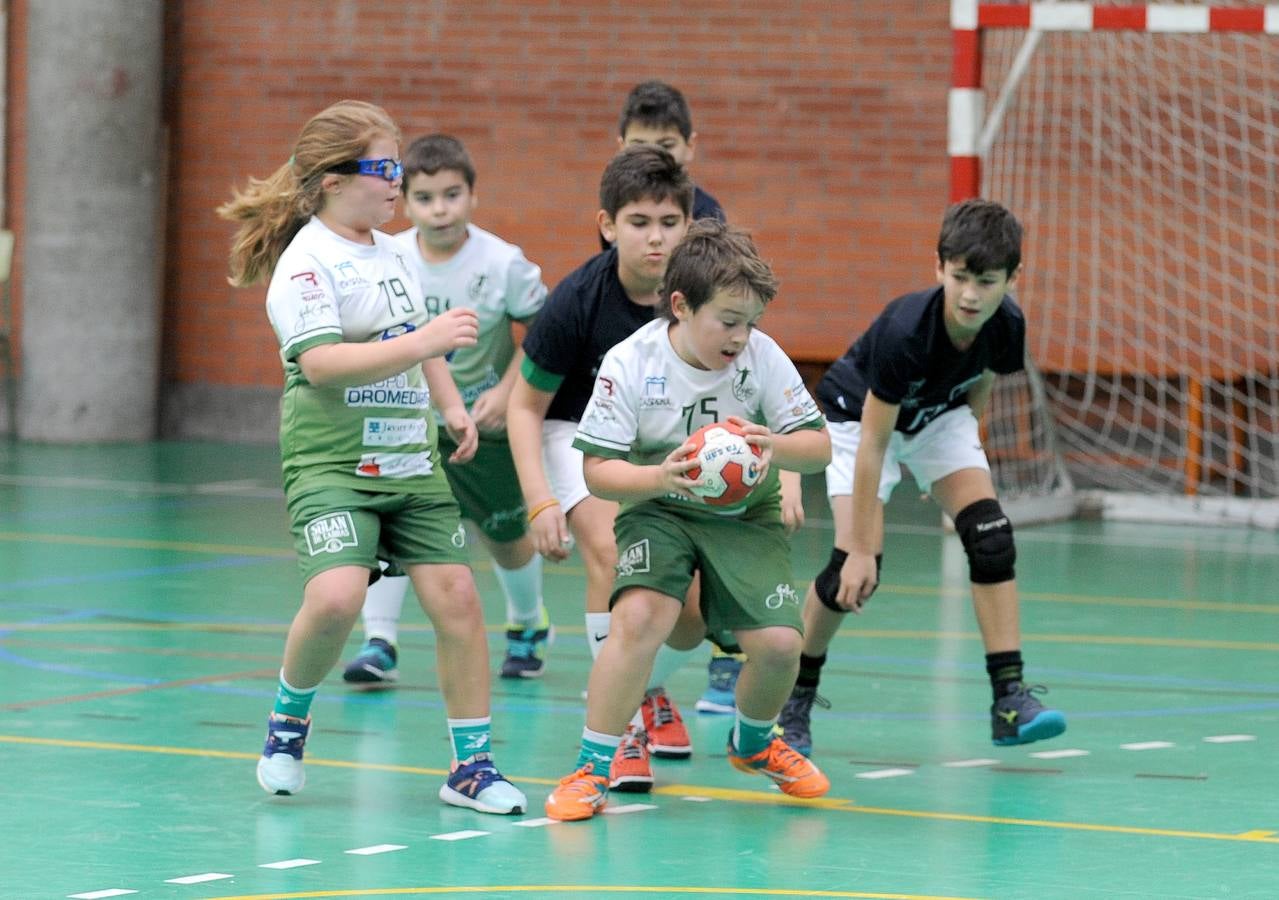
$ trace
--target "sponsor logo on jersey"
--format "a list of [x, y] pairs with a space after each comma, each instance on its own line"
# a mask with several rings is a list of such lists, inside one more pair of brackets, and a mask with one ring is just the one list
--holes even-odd
[[355, 287], [368, 285], [369, 283], [360, 273], [352, 261], [341, 261], [334, 266], [338, 274], [337, 287], [341, 290], [346, 290]]
[[799, 606], [799, 600], [797, 592], [789, 583], [778, 583], [773, 591], [765, 599], [764, 604], [768, 610], [776, 610], [788, 603], [795, 606]]
[[348, 511], [326, 514], [310, 521], [304, 527], [309, 556], [315, 556], [321, 553], [337, 553], [345, 547], [358, 547], [358, 541], [352, 516]]
[[465, 405], [470, 408], [480, 395], [496, 386], [500, 380], [496, 372], [490, 364], [487, 368], [483, 378], [479, 382], [463, 387], [459, 385], [460, 394]]
[[379, 418], [364, 418], [363, 446], [372, 447], [394, 447], [409, 444], [421, 444], [427, 441], [427, 421], [423, 419]]
[[457, 548], [463, 548], [466, 544], [466, 534], [464, 525], [460, 522], [450, 539], [453, 546]]
[[409, 386], [407, 375], [401, 374], [373, 384], [346, 388], [344, 396], [347, 407], [380, 407], [402, 409], [426, 409], [429, 405], [429, 391], [421, 387]]
[[628, 577], [638, 573], [650, 573], [650, 551], [648, 539], [643, 539], [625, 548], [619, 555], [619, 560], [616, 566], [616, 571], [619, 576]]
[[290, 276], [290, 280], [296, 283], [301, 290], [307, 290], [308, 286], [311, 288], [319, 288], [319, 283], [318, 278], [314, 272], [308, 270]]
[[[327, 302], [319, 303], [311, 302], [302, 306], [295, 321], [294, 328], [295, 334], [300, 333], [308, 329], [309, 321], [324, 312], [331, 309], [331, 304]], [[324, 297], [324, 293], [319, 291], [319, 297]]]
[[606, 376], [600, 376], [597, 380], [599, 385], [602, 390], [602, 396], [612, 397], [615, 392], [615, 386], [613, 380]]
[[644, 392], [644, 397], [661, 396], [665, 396], [667, 385], [667, 378], [664, 376], [650, 376], [645, 377]]
[[363, 477], [380, 478], [403, 478], [430, 475], [433, 471], [430, 451], [424, 451], [419, 453], [373, 453], [363, 454], [356, 468], [356, 474]]
[[745, 403], [756, 393], [756, 388], [751, 377], [751, 370], [748, 368], [742, 368], [734, 378], [731, 387], [732, 394], [739, 401]]
[[488, 276], [484, 273], [477, 273], [471, 280], [467, 289], [470, 300], [476, 302], [483, 298], [488, 281]]

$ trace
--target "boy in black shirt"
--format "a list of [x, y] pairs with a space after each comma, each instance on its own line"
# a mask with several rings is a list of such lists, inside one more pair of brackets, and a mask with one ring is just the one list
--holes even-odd
[[1044, 707], [1035, 696], [1046, 689], [1023, 683], [1013, 531], [998, 502], [977, 424], [988, 403], [996, 376], [1023, 369], [1026, 322], [1009, 293], [1020, 272], [1021, 224], [998, 203], [972, 199], [952, 206], [944, 217], [938, 244], [938, 287], [906, 295], [891, 302], [847, 352], [827, 370], [816, 393], [828, 417], [834, 453], [825, 477], [837, 533], [829, 562], [808, 590], [804, 610], [805, 640], [799, 677], [780, 719], [785, 741], [800, 752], [811, 753], [810, 715], [826, 651], [846, 612], [859, 612], [877, 586], [883, 549], [883, 506], [901, 478], [900, 463], [907, 463], [921, 490], [932, 495], [954, 521], [968, 558], [974, 608], [982, 635], [993, 693], [992, 738], [996, 745], [1024, 744], [1061, 735], [1067, 727], [1062, 713]]

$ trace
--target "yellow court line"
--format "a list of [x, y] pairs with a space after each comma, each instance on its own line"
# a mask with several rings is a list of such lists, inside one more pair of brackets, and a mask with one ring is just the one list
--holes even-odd
[[[803, 800], [776, 793], [675, 784], [655, 788], [654, 793], [666, 796], [696, 796], [741, 803], [798, 806], [843, 812], [972, 823], [1007, 825], [1047, 829], [1252, 843], [1279, 844], [1279, 837], [1272, 832], [1255, 829], [1234, 834], [1089, 823], [1027, 819], [929, 811], [859, 806], [852, 799], [826, 798]], [[0, 734], [0, 743], [81, 749], [90, 749], [253, 761], [260, 757], [256, 754], [232, 751], [47, 738]], [[449, 770], [307, 757], [307, 765], [417, 775], [446, 776]], [[506, 776], [513, 782], [551, 786], [559, 783], [557, 779]]]
[[211, 900], [299, 900], [309, 898], [465, 894], [498, 892], [515, 893], [545, 892], [550, 893], [592, 893], [645, 894], [707, 894], [741, 896], [763, 896], [837, 898], [868, 898], [872, 900], [974, 900], [970, 898], [932, 895], [846, 891], [750, 888], [667, 886], [575, 885], [488, 885], [475, 886], [365, 889], [315, 891], [227, 896]]

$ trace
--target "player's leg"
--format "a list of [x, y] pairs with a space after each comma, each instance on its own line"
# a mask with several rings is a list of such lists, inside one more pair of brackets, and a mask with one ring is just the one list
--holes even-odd
[[829, 782], [817, 767], [775, 735], [774, 726], [795, 681], [802, 644], [800, 598], [791, 584], [789, 545], [780, 523], [756, 523], [741, 521], [696, 523], [691, 526], [701, 552], [703, 604], [711, 631], [731, 630], [746, 657], [736, 688], [736, 715], [727, 744], [730, 763], [740, 770], [769, 777], [787, 794], [800, 797], [817, 797], [829, 790]]
[[364, 628], [365, 640], [358, 654], [344, 667], [343, 680], [349, 683], [372, 687], [388, 685], [398, 680], [398, 626], [405, 596], [410, 587], [410, 579], [396, 566], [384, 563], [379, 573], [372, 573], [361, 612]]
[[384, 543], [413, 579], [413, 587], [436, 635], [436, 665], [453, 755], [449, 776], [438, 792], [445, 803], [495, 814], [521, 814], [527, 807], [527, 798], [500, 774], [493, 761], [491, 742], [490, 689], [487, 640], [481, 603], [468, 562], [465, 532], [461, 523], [459, 509], [451, 494], [407, 498], [396, 516], [384, 524]]
[[[527, 510], [523, 500], [509, 446], [506, 441], [486, 437], [481, 439], [475, 456], [465, 465], [444, 464], [450, 487], [465, 519], [476, 524], [482, 541], [494, 563], [494, 573], [506, 601], [506, 655], [499, 674], [504, 678], [538, 677], [544, 673], [545, 651], [553, 636], [542, 595], [542, 557], [535, 552], [528, 530]], [[441, 440], [441, 456], [447, 459], [452, 443]]]
[[[642, 749], [648, 738], [628, 727], [643, 696], [659, 647], [674, 634], [682, 616], [681, 599], [688, 595], [696, 552], [684, 533], [671, 525], [672, 514], [647, 503], [619, 515], [615, 527], [619, 547], [612, 628], [593, 665], [587, 692], [587, 719], [576, 769], [546, 800], [547, 815], [557, 819], [588, 818], [604, 805], [610, 784], [619, 790], [647, 790], [653, 780], [646, 760], [627, 758], [626, 747]], [[692, 629], [683, 624], [675, 641], [684, 643]]]
[[929, 490], [953, 521], [968, 558], [974, 608], [986, 654], [986, 665], [992, 688], [992, 740], [999, 745], [1028, 743], [1061, 735], [1067, 727], [1063, 713], [1044, 707], [1037, 696], [1046, 690], [1040, 686], [1028, 686], [1024, 681], [1019, 618], [1019, 601], [1015, 579], [1016, 552], [1012, 526], [997, 500], [986, 457], [980, 447], [976, 422], [966, 407], [939, 417], [920, 434], [921, 445], [910, 461], [922, 488]]
[[[619, 752], [629, 736], [631, 745], [645, 738], [628, 730], [630, 718], [643, 697], [643, 689], [659, 646], [674, 627], [680, 612], [679, 600], [646, 586], [623, 589], [614, 608], [611, 631], [592, 667], [588, 686], [587, 717], [575, 769], [548, 797], [545, 806], [547, 815], [560, 821], [588, 818], [604, 806], [610, 786], [624, 790], [640, 790], [634, 778], [643, 776], [631, 771], [625, 754]], [[651, 772], [646, 781], [651, 787]]]
[[[809, 585], [803, 607], [804, 641], [795, 685], [779, 719], [785, 742], [806, 756], [812, 753], [811, 711], [814, 704], [829, 708], [829, 703], [819, 694], [818, 689], [829, 646], [849, 612], [836, 603], [841, 568], [852, 545], [853, 533], [852, 510], [853, 473], [857, 447], [860, 441], [860, 422], [829, 423], [828, 430], [832, 440], [832, 461], [825, 473], [828, 499], [835, 528], [833, 545], [826, 564]], [[878, 564], [883, 555], [883, 506], [902, 475], [896, 459], [897, 445], [891, 442], [883, 464], [876, 515], [873, 522], [859, 523], [859, 527], [871, 529]]]
[[354, 492], [329, 489], [288, 501], [292, 530], [304, 582], [303, 601], [288, 631], [275, 703], [268, 720], [267, 740], [256, 769], [259, 784], [270, 793], [289, 794], [298, 792], [304, 786], [303, 753], [310, 728], [310, 708], [319, 684], [335, 665], [359, 613], [370, 571], [375, 568], [380, 528], [379, 514], [373, 503], [365, 509]]

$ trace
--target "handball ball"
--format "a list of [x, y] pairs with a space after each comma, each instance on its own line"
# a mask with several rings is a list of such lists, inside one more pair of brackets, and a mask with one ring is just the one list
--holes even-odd
[[694, 446], [687, 459], [696, 459], [699, 465], [687, 471], [686, 476], [700, 483], [691, 490], [707, 503], [713, 505], [733, 505], [741, 502], [750, 494], [760, 479], [759, 461], [762, 454], [760, 450], [746, 441], [742, 429], [734, 423], [726, 421], [705, 425], [690, 436], [689, 442]]

